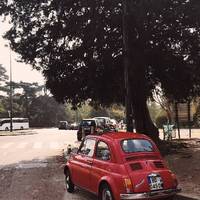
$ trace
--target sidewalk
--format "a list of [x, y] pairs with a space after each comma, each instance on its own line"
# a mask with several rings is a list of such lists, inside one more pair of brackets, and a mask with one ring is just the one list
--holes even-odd
[[37, 132], [33, 130], [29, 129], [27, 130], [14, 130], [13, 132], [7, 131], [0, 131], [0, 136], [13, 136], [26, 135], [30, 135], [37, 134]]
[[[183, 139], [189, 139], [189, 130], [187, 129], [180, 129], [180, 138]], [[191, 138], [199, 138], [200, 140], [200, 129], [191, 129]], [[163, 129], [159, 129], [160, 137], [160, 139], [163, 139]], [[176, 137], [172, 139], [178, 139], [178, 131], [176, 128], [175, 133]]]

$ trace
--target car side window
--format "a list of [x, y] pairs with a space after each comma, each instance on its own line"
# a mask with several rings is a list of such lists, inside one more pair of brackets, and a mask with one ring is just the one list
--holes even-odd
[[99, 142], [98, 142], [96, 150], [96, 158], [102, 160], [107, 161], [111, 159], [111, 154], [108, 146], [105, 142], [101, 141]]
[[90, 157], [92, 157], [94, 153], [95, 145], [96, 141], [93, 139], [87, 139], [85, 140], [84, 140], [82, 144], [80, 149], [79, 149], [78, 153], [86, 155]]

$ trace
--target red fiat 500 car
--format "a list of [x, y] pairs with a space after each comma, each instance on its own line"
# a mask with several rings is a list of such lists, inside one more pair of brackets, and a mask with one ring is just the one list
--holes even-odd
[[177, 187], [178, 185], [176, 177], [167, 167], [156, 146], [151, 139], [144, 135], [131, 133], [118, 132], [120, 133], [107, 133], [100, 135], [88, 135], [82, 142], [77, 153], [72, 153], [64, 168], [64, 172], [66, 180], [66, 185], [68, 192], [73, 192], [75, 186], [85, 189], [97, 195], [100, 200], [111, 200], [156, 199], [172, 199], [178, 190]]

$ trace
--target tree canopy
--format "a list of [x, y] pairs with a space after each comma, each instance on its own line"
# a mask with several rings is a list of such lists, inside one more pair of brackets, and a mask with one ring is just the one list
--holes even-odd
[[[90, 99], [101, 104], [109, 104], [115, 102], [124, 102], [123, 50], [122, 21], [123, 9], [121, 0], [79, 0], [75, 1], [71, 0], [33, 0], [27, 3], [25, 0], [13, 0], [9, 3], [5, 0], [4, 4], [0, 5], [0, 13], [9, 14], [12, 26], [5, 36], [11, 43], [11, 47], [21, 55], [22, 61], [32, 64], [36, 69], [41, 69], [46, 79], [47, 86], [58, 101], [69, 102], [75, 105], [84, 101]], [[199, 51], [200, 49], [199, 41], [200, 37], [199, 26], [200, 19], [198, 14], [200, 6], [199, 0], [127, 0], [128, 8], [127, 22], [129, 29], [128, 33], [131, 65], [129, 72], [133, 106], [133, 112], [137, 121], [144, 121], [141, 130], [147, 131], [147, 125], [145, 121], [148, 121], [146, 103], [147, 98], [151, 96], [157, 85], [161, 87], [165, 95], [177, 100], [184, 100], [189, 97], [199, 95], [200, 89]]]
[[6, 70], [2, 65], [1, 63], [0, 66], [0, 90], [2, 91], [6, 91], [6, 87], [4, 87], [5, 80], [6, 82], [8, 80], [8, 76], [6, 74]]

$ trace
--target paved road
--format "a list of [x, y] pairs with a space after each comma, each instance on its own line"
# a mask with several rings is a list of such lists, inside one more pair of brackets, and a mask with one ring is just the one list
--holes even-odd
[[65, 189], [63, 170], [63, 162], [62, 149], [66, 148], [69, 144], [74, 143], [76, 146], [76, 131], [70, 131], [54, 129], [39, 129], [35, 130], [38, 134], [31, 135], [9, 136], [4, 136], [0, 137], [0, 200], [71, 200], [91, 200], [95, 198], [90, 195], [82, 192], [78, 192], [75, 194], [68, 194]]
[[46, 159], [47, 157], [57, 155], [64, 147], [65, 149], [68, 144], [75, 142], [76, 138], [76, 131], [70, 131], [54, 129], [39, 129], [35, 131], [39, 134], [30, 135], [10, 136], [4, 136], [0, 137], [0, 167], [9, 164], [15, 164], [21, 161], [29, 161], [33, 159]]
[[[64, 149], [70, 144], [79, 145], [76, 141], [76, 131], [70, 131], [54, 129], [39, 129], [35, 130], [38, 134], [31, 135], [9, 136], [4, 136], [0, 137], [0, 200], [71, 200], [97, 200], [96, 197], [88, 193], [78, 190], [73, 195], [66, 192], [64, 184], [63, 168], [62, 149]], [[182, 200], [190, 200], [187, 198], [179, 197]]]

